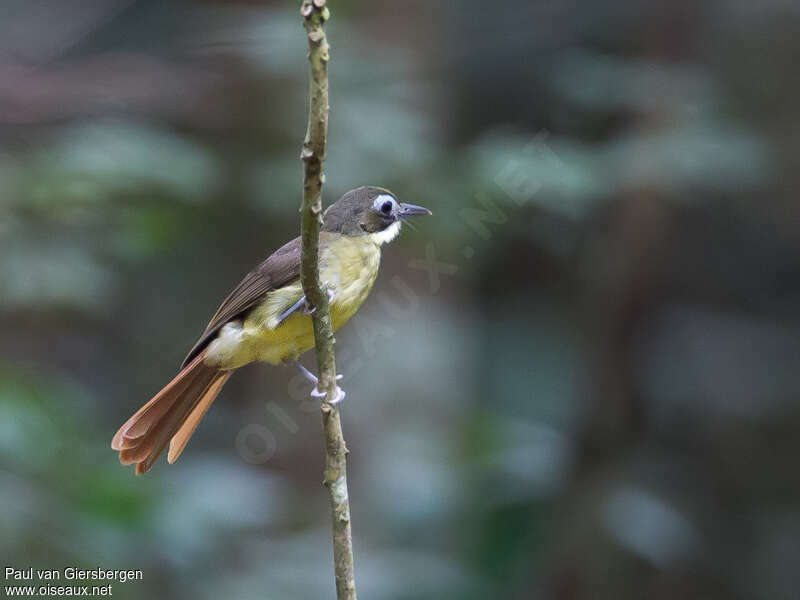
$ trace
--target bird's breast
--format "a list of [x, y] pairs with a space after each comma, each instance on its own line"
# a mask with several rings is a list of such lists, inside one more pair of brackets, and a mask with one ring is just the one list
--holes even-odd
[[368, 295], [376, 279], [380, 263], [380, 247], [367, 237], [357, 238], [344, 236], [328, 244], [321, 257], [321, 281], [333, 290], [334, 296], [331, 306], [332, 323], [335, 329], [342, 326], [358, 309]]

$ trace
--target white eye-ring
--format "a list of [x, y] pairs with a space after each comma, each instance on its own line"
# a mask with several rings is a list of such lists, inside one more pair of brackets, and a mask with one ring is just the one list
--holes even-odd
[[373, 207], [376, 211], [387, 217], [391, 215], [396, 205], [396, 200], [391, 195], [385, 194], [380, 194], [374, 200]]

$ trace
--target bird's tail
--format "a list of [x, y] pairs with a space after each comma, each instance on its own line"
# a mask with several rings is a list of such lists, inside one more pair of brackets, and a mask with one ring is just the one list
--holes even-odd
[[177, 460], [206, 412], [233, 371], [221, 371], [203, 364], [204, 351], [186, 365], [172, 381], [122, 425], [112, 440], [111, 448], [119, 452], [120, 462], [125, 465], [136, 464], [136, 475], [148, 471], [169, 443], [168, 462], [172, 463]]

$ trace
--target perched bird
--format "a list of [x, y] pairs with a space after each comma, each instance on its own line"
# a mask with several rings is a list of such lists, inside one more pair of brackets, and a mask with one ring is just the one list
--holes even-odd
[[[123, 465], [136, 464], [137, 475], [148, 471], [169, 443], [168, 463], [177, 460], [206, 412], [234, 370], [255, 360], [274, 364], [294, 362], [315, 385], [317, 378], [296, 362], [300, 356], [315, 345], [310, 312], [300, 281], [301, 241], [299, 236], [281, 247], [247, 275], [222, 302], [203, 333], [188, 354], [175, 378], [122, 425], [113, 438], [111, 445]], [[382, 245], [394, 239], [400, 231], [403, 220], [413, 216], [432, 214], [427, 208], [399, 202], [389, 190], [376, 187], [360, 187], [346, 193], [324, 212], [319, 241], [320, 278], [328, 291], [333, 329], [338, 329], [350, 319], [367, 297], [378, 273]], [[338, 387], [337, 402], [345, 394]], [[311, 395], [320, 395], [315, 388]]]

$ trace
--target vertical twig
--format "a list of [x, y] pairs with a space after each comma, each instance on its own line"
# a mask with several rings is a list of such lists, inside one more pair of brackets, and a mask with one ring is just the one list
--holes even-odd
[[301, 214], [302, 253], [301, 270], [301, 282], [307, 299], [317, 310], [312, 314], [319, 379], [319, 389], [325, 393], [321, 408], [325, 442], [325, 462], [324, 483], [329, 492], [332, 515], [333, 548], [337, 598], [341, 600], [356, 600], [349, 504], [346, 474], [346, 445], [343, 437], [338, 407], [329, 403], [335, 397], [336, 374], [333, 331], [327, 294], [322, 288], [319, 276], [319, 234], [322, 217], [321, 189], [324, 182], [323, 168], [326, 154], [326, 141], [329, 109], [327, 68], [329, 56], [329, 48], [323, 26], [329, 15], [325, 0], [302, 0], [301, 9], [308, 40], [310, 69], [309, 106], [308, 127], [301, 155], [304, 165], [304, 187]]

